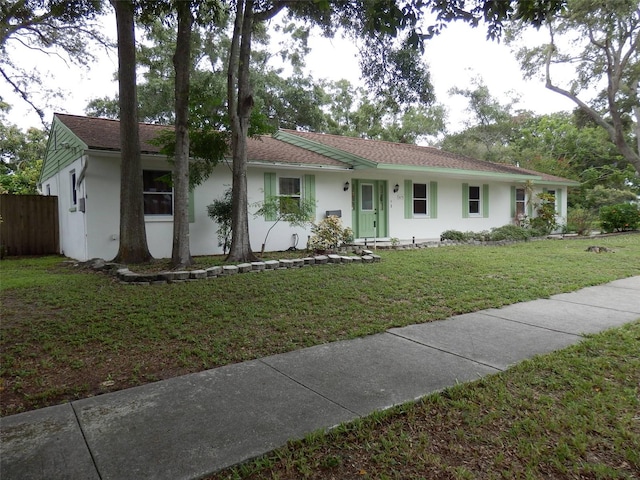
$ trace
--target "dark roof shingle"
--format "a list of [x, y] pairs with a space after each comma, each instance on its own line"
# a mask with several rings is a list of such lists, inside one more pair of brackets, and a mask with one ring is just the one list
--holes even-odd
[[[430, 147], [318, 133], [281, 130], [288, 135], [297, 137], [320, 146], [316, 151], [265, 135], [248, 139], [248, 161], [255, 163], [324, 166], [343, 168], [350, 168], [349, 162], [340, 161], [342, 154], [327, 156], [327, 151], [323, 152], [323, 146], [361, 158], [378, 165], [457, 170], [461, 172], [476, 172], [524, 177], [529, 176], [549, 182], [572, 184], [577, 184], [570, 180], [505, 164], [495, 163], [476, 159]], [[57, 113], [54, 115], [91, 149], [116, 151], [120, 150], [120, 128], [117, 120], [71, 115]], [[140, 140], [142, 153], [159, 154], [161, 149], [150, 142], [161, 132], [174, 127], [140, 123]]]

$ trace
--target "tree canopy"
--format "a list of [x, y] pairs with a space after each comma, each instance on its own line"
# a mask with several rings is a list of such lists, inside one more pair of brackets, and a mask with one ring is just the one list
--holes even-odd
[[104, 4], [103, 0], [76, 0], [71, 2], [56, 0], [16, 0], [0, 2], [0, 76], [3, 82], [36, 112], [44, 123], [44, 102], [48, 97], [55, 96], [57, 92], [47, 87], [41, 71], [27, 69], [20, 49], [25, 48], [36, 53], [51, 57], [57, 57], [66, 64], [73, 63], [83, 65], [90, 64], [95, 58], [89, 45], [97, 43], [110, 48], [109, 43], [101, 33], [97, 19], [103, 10]]
[[[606, 131], [609, 139], [616, 147], [621, 155], [640, 173], [640, 157], [639, 153], [640, 131], [640, 6], [636, 0], [620, 0], [603, 2], [592, 0], [568, 0], [566, 8], [549, 16], [545, 25], [549, 35], [549, 43], [538, 46], [521, 48], [518, 54], [525, 76], [529, 78], [542, 71], [547, 88], [572, 100], [590, 120]], [[570, 81], [562, 83], [555, 74], [560, 69], [572, 71]], [[524, 27], [519, 23], [508, 38], [513, 42]]]

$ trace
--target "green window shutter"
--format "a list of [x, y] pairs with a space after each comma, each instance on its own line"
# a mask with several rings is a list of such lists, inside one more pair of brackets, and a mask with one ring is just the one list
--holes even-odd
[[556, 192], [556, 214], [560, 216], [562, 216], [563, 193], [562, 189], [557, 189]]
[[533, 206], [532, 202], [529, 202], [527, 205], [527, 215], [528, 217], [532, 217], [533, 215]]
[[483, 218], [488, 218], [489, 216], [489, 185], [487, 184], [483, 184], [482, 191], [482, 208]]
[[404, 218], [409, 219], [413, 218], [413, 188], [411, 180], [404, 180]]
[[511, 203], [510, 201], [511, 209], [511, 218], [515, 218], [516, 216], [516, 188], [515, 186], [511, 186]]
[[[264, 174], [264, 199], [266, 203], [271, 197], [277, 197], [276, 180], [276, 173], [266, 172]], [[265, 215], [265, 221], [275, 221], [277, 217], [273, 214], [269, 215]]]
[[195, 211], [194, 196], [194, 192], [193, 190], [189, 190], [188, 205], [188, 219], [189, 223], [194, 223], [195, 221]]
[[438, 198], [438, 185], [436, 181], [431, 181], [429, 187], [429, 214], [430, 218], [435, 219], [437, 218], [438, 210], [438, 206], [437, 202]]
[[462, 218], [468, 218], [469, 216], [469, 184], [467, 183], [463, 183], [462, 186]]
[[313, 220], [315, 221], [316, 213], [316, 203], [315, 180], [315, 175], [304, 175], [304, 188], [303, 192], [305, 200], [313, 204], [313, 208], [312, 212], [313, 216]]

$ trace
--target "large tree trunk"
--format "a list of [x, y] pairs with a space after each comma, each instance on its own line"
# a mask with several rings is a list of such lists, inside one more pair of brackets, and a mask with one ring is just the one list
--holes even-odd
[[228, 75], [228, 104], [232, 135], [233, 180], [232, 185], [232, 240], [227, 261], [240, 262], [252, 261], [257, 260], [251, 249], [248, 222], [248, 200], [246, 171], [247, 167], [247, 153], [246, 149], [250, 115], [253, 104], [253, 98], [249, 78], [249, 64], [251, 49], [251, 40], [253, 25], [253, 0], [238, 0], [230, 55]]
[[240, 262], [253, 261], [257, 259], [251, 250], [248, 221], [247, 164], [247, 141], [250, 117], [254, 102], [249, 76], [249, 69], [253, 28], [255, 22], [262, 22], [271, 18], [284, 8], [287, 2], [283, 1], [275, 1], [268, 9], [255, 13], [255, 0], [236, 0], [236, 14], [229, 58], [227, 87], [229, 116], [231, 125], [231, 141], [233, 164], [232, 203], [232, 240], [227, 261]]
[[188, 123], [189, 101], [189, 82], [191, 63], [191, 43], [192, 17], [190, 9], [190, 1], [178, 1], [176, 5], [178, 17], [178, 27], [176, 49], [173, 58], [175, 73], [175, 127], [176, 141], [173, 177], [174, 191], [174, 213], [172, 259], [172, 265], [177, 268], [182, 268], [192, 264], [190, 249], [188, 204], [189, 198], [189, 141]]
[[147, 262], [152, 258], [148, 248], [145, 225], [144, 212], [143, 179], [140, 153], [136, 77], [134, 6], [132, 1], [124, 0], [110, 0], [116, 12], [119, 70], [118, 68], [119, 85], [120, 131], [121, 153], [120, 220], [120, 242], [116, 262], [130, 264]]

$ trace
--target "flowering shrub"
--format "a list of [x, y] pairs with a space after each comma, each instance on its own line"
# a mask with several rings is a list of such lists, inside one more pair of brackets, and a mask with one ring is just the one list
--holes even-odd
[[605, 206], [600, 209], [600, 214], [599, 216], [602, 228], [607, 233], [618, 231], [627, 231], [637, 229], [640, 222], [640, 210], [637, 205], [623, 203], [609, 206]]
[[343, 228], [340, 218], [336, 216], [328, 216], [328, 217], [313, 225], [311, 229], [313, 234], [309, 240], [307, 247], [308, 250], [330, 250], [335, 249], [342, 245], [353, 241], [353, 231], [350, 227]]
[[545, 193], [538, 193], [536, 197], [540, 200], [536, 205], [536, 216], [530, 222], [531, 228], [542, 231], [547, 235], [557, 228], [555, 205], [555, 197], [553, 194]]

